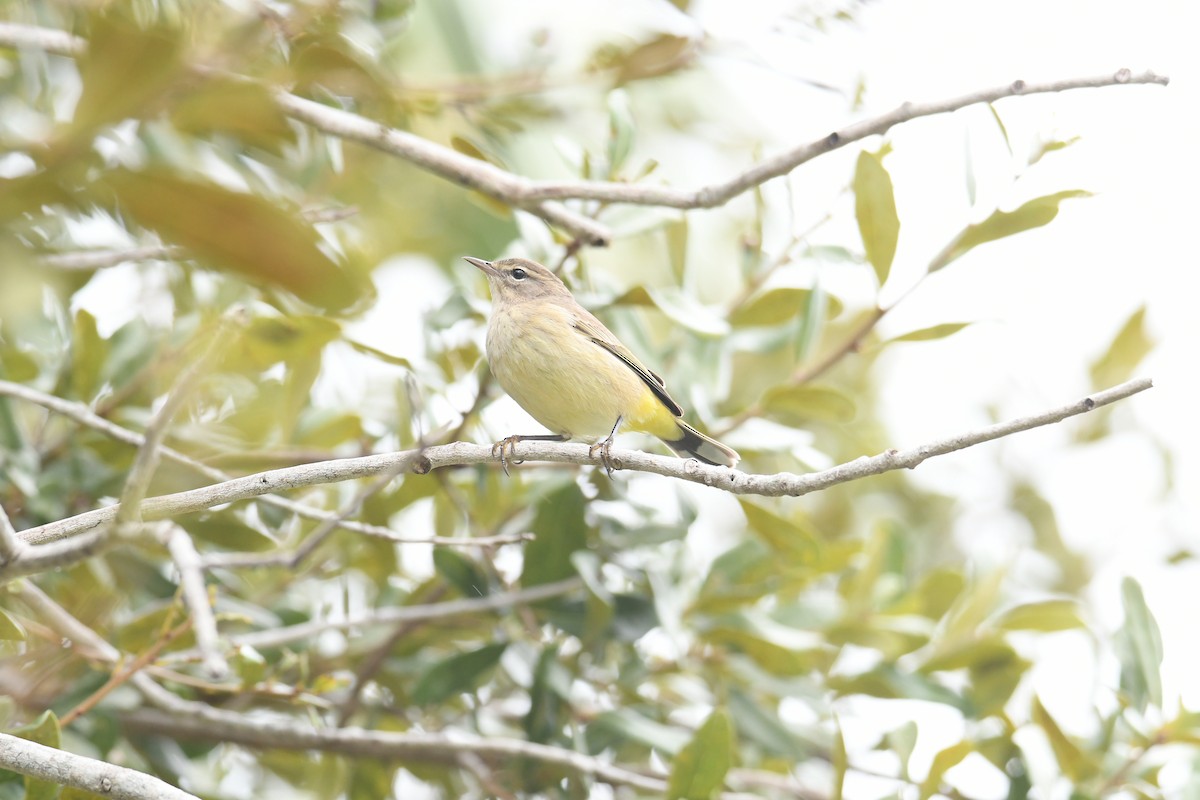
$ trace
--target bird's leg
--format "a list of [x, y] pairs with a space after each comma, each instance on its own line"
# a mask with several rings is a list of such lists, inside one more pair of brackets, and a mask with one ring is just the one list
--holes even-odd
[[599, 442], [589, 446], [589, 457], [595, 457], [598, 451], [601, 462], [610, 478], [613, 476], [614, 470], [611, 460], [611, 447], [613, 443], [614, 437], [624, 418], [618, 415], [617, 420], [607, 438]]
[[[505, 474], [509, 475], [508, 462], [505, 455], [506, 449], [510, 455], [514, 454], [515, 445], [522, 441], [540, 441], [563, 442], [568, 440], [567, 436], [556, 434], [548, 434], [544, 435], [510, 435], [492, 445], [492, 457], [498, 456]], [[518, 460], [513, 460], [514, 465], [522, 463]]]

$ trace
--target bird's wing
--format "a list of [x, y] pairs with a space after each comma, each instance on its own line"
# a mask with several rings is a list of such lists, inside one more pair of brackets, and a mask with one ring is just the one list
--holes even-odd
[[683, 417], [683, 410], [667, 391], [662, 378], [648, 369], [597, 319], [589, 313], [585, 312], [586, 316], [577, 313], [574, 323], [575, 328], [582, 334], [617, 358], [637, 374], [640, 378], [663, 403], [672, 414], [678, 417]]

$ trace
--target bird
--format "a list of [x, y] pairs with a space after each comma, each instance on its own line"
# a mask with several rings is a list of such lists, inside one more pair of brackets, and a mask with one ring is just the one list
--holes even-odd
[[662, 440], [677, 456], [693, 458], [710, 465], [734, 468], [740, 459], [738, 452], [695, 429], [683, 420], [683, 409], [669, 394], [662, 378], [647, 368], [601, 321], [578, 303], [562, 280], [544, 265], [520, 257], [494, 261], [464, 257], [488, 278], [493, 304], [486, 335], [486, 353], [491, 372], [504, 390], [533, 418], [552, 432], [546, 435], [512, 435], [494, 444], [506, 473], [505, 452], [523, 440], [588, 442], [590, 457], [599, 456], [610, 477], [613, 471], [610, 455], [614, 435], [625, 430], [648, 433]]

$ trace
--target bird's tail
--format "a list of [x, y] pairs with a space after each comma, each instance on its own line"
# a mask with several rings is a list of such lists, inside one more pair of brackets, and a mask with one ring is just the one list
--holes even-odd
[[693, 457], [705, 463], [716, 466], [734, 467], [740, 459], [739, 454], [727, 446], [703, 434], [681, 420], [675, 420], [678, 430], [678, 438], [663, 440], [679, 457]]

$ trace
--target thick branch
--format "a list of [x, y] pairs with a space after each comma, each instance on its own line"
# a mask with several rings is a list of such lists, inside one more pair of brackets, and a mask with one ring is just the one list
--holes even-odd
[[2, 506], [0, 506], [0, 567], [18, 558], [25, 548], [25, 544], [18, 536]]
[[[890, 450], [814, 473], [758, 475], [707, 465], [693, 459], [685, 460], [629, 450], [613, 450], [610, 459], [615, 468], [673, 477], [743, 495], [778, 496], [799, 496], [862, 478], [902, 468], [914, 468], [927, 459], [1083, 414], [1150, 388], [1152, 381], [1138, 378], [1056, 409], [965, 432], [906, 450]], [[425, 473], [438, 468], [497, 462], [491, 446], [458, 442], [417, 451], [405, 451], [314, 463], [259, 473], [198, 489], [146, 499], [140, 508], [144, 520], [162, 519], [285, 490], [373, 476], [389, 471]], [[517, 444], [510, 455], [513, 460], [600, 465], [599, 456], [591, 456], [585, 444], [525, 441]], [[110, 506], [20, 532], [22, 540], [32, 543], [53, 541], [88, 531], [113, 519], [117, 507]], [[0, 572], [1, 577], [49, 544], [33, 548]]]
[[0, 766], [18, 773], [62, 785], [76, 788], [115, 800], [199, 800], [198, 798], [150, 775], [25, 740], [8, 734], [0, 733]]

